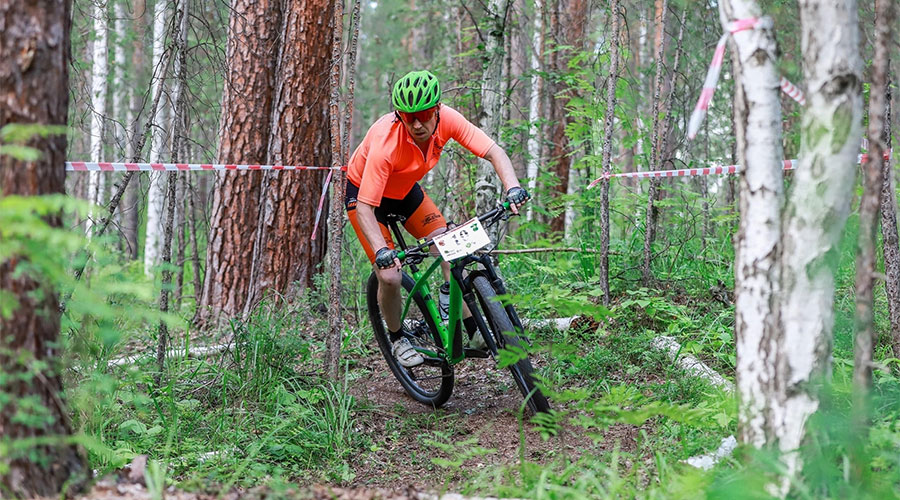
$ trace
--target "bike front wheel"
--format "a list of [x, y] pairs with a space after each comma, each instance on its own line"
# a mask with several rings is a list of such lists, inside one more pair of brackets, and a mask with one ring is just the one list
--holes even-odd
[[[521, 341], [506, 310], [496, 297], [496, 293], [487, 277], [480, 275], [473, 278], [472, 283], [485, 316], [497, 349], [491, 349], [496, 357], [500, 349], [509, 348], [516, 352], [521, 352]], [[527, 405], [533, 414], [549, 411], [550, 407], [548, 400], [536, 385], [533, 376], [534, 369], [527, 355], [508, 367], [520, 391], [526, 399]]]
[[[417, 401], [436, 408], [444, 404], [452, 394], [455, 373], [444, 357], [423, 355], [426, 361], [419, 366], [408, 368], [399, 364], [392, 353], [392, 346], [377, 298], [379, 285], [376, 274], [372, 272], [367, 283], [367, 303], [370, 320], [377, 343], [391, 371], [408, 394]], [[437, 353], [444, 353], [441, 340], [433, 319], [427, 310], [424, 299], [420, 292], [416, 292], [403, 323], [407, 337], [414, 346], [422, 350]], [[404, 272], [402, 278], [401, 304], [405, 303], [416, 282]]]

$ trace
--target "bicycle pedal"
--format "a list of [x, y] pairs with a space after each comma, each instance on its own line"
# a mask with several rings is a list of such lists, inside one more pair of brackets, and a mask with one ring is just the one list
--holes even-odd
[[480, 349], [470, 348], [464, 348], [465, 357], [470, 358], [480, 358], [485, 359], [490, 357], [488, 352]]

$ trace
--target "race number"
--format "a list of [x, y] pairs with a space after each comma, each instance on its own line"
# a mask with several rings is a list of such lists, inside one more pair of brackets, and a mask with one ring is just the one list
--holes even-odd
[[490, 238], [479, 220], [474, 218], [464, 224], [434, 238], [434, 242], [445, 261], [451, 261], [469, 255], [491, 243]]

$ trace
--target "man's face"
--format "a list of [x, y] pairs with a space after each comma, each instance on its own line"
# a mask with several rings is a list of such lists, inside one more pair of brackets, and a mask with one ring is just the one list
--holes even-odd
[[398, 112], [405, 127], [415, 141], [420, 143], [428, 141], [431, 136], [434, 132], [436, 127], [438, 114], [437, 113], [438, 106], [414, 113]]

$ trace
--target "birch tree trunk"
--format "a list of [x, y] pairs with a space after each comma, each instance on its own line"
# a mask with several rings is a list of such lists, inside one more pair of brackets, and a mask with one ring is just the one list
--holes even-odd
[[[611, 32], [610, 37], [610, 66], [606, 92], [606, 108], [604, 120], [604, 131], [602, 161], [602, 171], [604, 175], [611, 173], [611, 158], [613, 146], [613, 131], [615, 120], [616, 88], [618, 79], [619, 51], [619, 0], [612, 0], [610, 11]], [[609, 179], [605, 179], [601, 184], [601, 253], [600, 274], [601, 288], [603, 292], [603, 305], [608, 306], [610, 302], [609, 269], [610, 226], [609, 201]]]
[[[63, 494], [74, 495], [90, 474], [86, 458], [77, 446], [65, 440], [73, 431], [62, 387], [61, 368], [60, 315], [57, 295], [46, 278], [25, 270], [32, 267], [19, 255], [0, 262], [0, 297], [15, 297], [19, 305], [9, 314], [0, 316], [0, 392], [5, 396], [0, 404], [0, 435], [9, 440], [46, 442], [23, 450], [9, 449], [0, 457], [0, 492], [11, 497], [59, 497]], [[30, 2], [5, 2], [0, 5], [0, 26], [6, 27], [0, 47], [0, 88], [15, 90], [3, 93], [0, 109], [0, 129], [10, 123], [66, 125], [69, 99], [70, 31], [70, 2], [61, 0], [37, 0]], [[66, 135], [35, 136], [26, 144], [43, 152], [40, 158], [32, 162], [18, 160], [6, 155], [0, 156], [0, 191], [7, 195], [31, 196], [64, 193], [65, 173], [61, 166], [66, 159]], [[29, 399], [41, 416], [35, 424], [34, 418], [23, 419], [17, 401]], [[48, 222], [57, 228], [61, 221], [55, 216]]]
[[536, 196], [537, 179], [541, 162], [541, 146], [542, 128], [537, 124], [541, 114], [542, 92], [542, 79], [539, 72], [543, 69], [544, 36], [543, 23], [543, 14], [544, 4], [543, 0], [534, 0], [534, 33], [530, 61], [531, 78], [528, 121], [529, 125], [529, 134], [527, 142], [527, 159], [526, 175], [528, 191], [533, 198], [532, 202], [527, 205], [526, 219], [532, 222], [534, 215], [534, 205], [537, 201]]
[[[95, 38], [93, 42], [91, 82], [91, 104], [90, 155], [92, 161], [97, 162], [103, 161], [104, 129], [106, 115], [108, 60], [108, 5], [105, 0], [96, 0], [92, 13]], [[103, 204], [106, 172], [92, 171], [89, 175], [89, 201], [95, 205]], [[86, 234], [90, 237], [93, 227], [93, 219], [98, 215], [92, 212], [88, 218], [86, 225]]]
[[[858, 247], [856, 269], [856, 304], [855, 327], [854, 386], [855, 406], [859, 412], [865, 407], [867, 397], [872, 381], [872, 364], [876, 334], [874, 326], [874, 293], [876, 266], [876, 246], [879, 208], [884, 182], [883, 175], [885, 162], [883, 155], [888, 149], [890, 131], [888, 110], [890, 59], [890, 45], [893, 16], [893, 0], [876, 0], [874, 54], [872, 66], [868, 118], [868, 158], [863, 167], [863, 194], [860, 202]], [[863, 419], [857, 431], [865, 431], [865, 424]]]
[[[483, 109], [481, 124], [482, 130], [499, 144], [500, 140], [499, 134], [503, 119], [502, 109], [505, 92], [503, 74], [503, 70], [506, 24], [507, 16], [512, 0], [489, 0], [485, 14], [488, 20], [486, 26], [482, 31], [486, 36], [484, 54], [481, 97]], [[502, 194], [502, 185], [490, 162], [482, 159], [479, 163], [476, 186], [476, 211], [480, 213], [489, 210]], [[499, 225], [495, 225], [490, 230], [493, 242], [499, 234]]]
[[[771, 21], [765, 18], [756, 29], [736, 32], [731, 47], [735, 91], [734, 118], [737, 162], [745, 167], [740, 173], [741, 204], [738, 232], [735, 241], [735, 306], [736, 384], [739, 403], [738, 430], [741, 442], [760, 448], [769, 442], [773, 424], [766, 403], [772, 396], [775, 366], [773, 347], [780, 334], [775, 318], [775, 302], [777, 298], [779, 279], [777, 260], [781, 236], [781, 212], [784, 201], [782, 168], [783, 164], [781, 107], [779, 89], [780, 78], [776, 64], [777, 47]], [[762, 16], [759, 4], [751, 0], [730, 0], [719, 3], [723, 31], [734, 20]]]
[[[162, 172], [150, 172], [149, 176], [150, 180], [147, 201], [147, 220], [144, 250], [144, 270], [147, 277], [152, 277], [154, 267], [161, 259], [163, 232], [163, 214], [165, 191], [165, 177]], [[167, 69], [163, 55], [165, 48], [167, 8], [167, 0], [155, 0], [154, 6], [152, 63], [154, 68], [151, 83], [151, 92], [155, 97], [165, 83]], [[158, 163], [163, 156], [166, 139], [167, 115], [167, 107], [164, 96], [157, 111], [157, 119], [150, 123], [151, 133], [151, 142], [149, 158], [150, 163]]]
[[130, 159], [131, 153], [129, 146], [130, 141], [128, 127], [132, 120], [129, 105], [131, 98], [131, 86], [126, 85], [124, 76], [127, 72], [125, 46], [127, 35], [127, 27], [126, 22], [127, 14], [124, 2], [120, 0], [114, 3], [114, 31], [115, 35], [114, 56], [114, 62], [112, 74], [113, 84], [113, 105], [114, 133], [117, 159], [121, 159], [126, 161]]
[[862, 74], [856, 1], [852, 0], [828, 2], [800, 0], [802, 54], [808, 105], [803, 115], [800, 157], [804, 163], [796, 172], [784, 215], [784, 231], [781, 263], [782, 285], [779, 313], [782, 335], [777, 341], [776, 397], [773, 403], [774, 429], [786, 467], [787, 477], [782, 487], [785, 493], [788, 479], [797, 474], [802, 466], [798, 451], [804, 437], [806, 420], [818, 407], [817, 385], [830, 371], [834, 316], [834, 275], [838, 262], [838, 245], [849, 212], [862, 124]]

